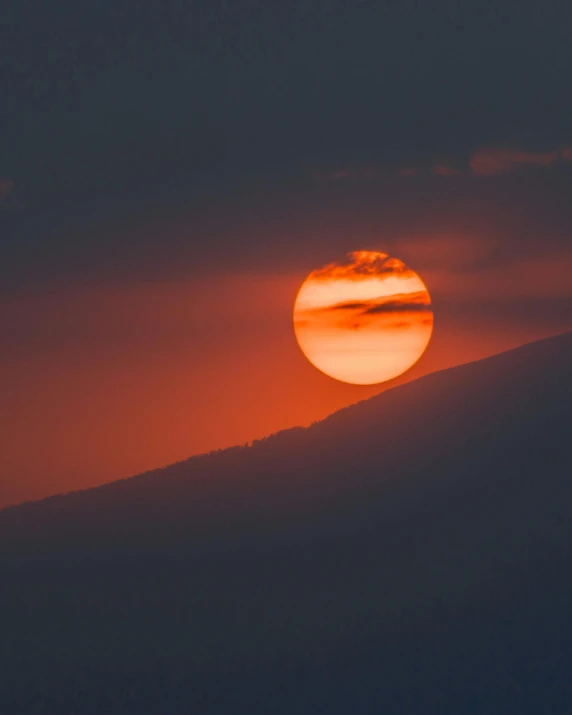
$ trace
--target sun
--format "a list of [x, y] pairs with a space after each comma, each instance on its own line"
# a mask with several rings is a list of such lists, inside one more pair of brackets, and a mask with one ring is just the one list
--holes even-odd
[[345, 261], [329, 264], [309, 274], [299, 290], [294, 304], [293, 319], [295, 336], [303, 353], [314, 366], [330, 377], [348, 383], [366, 385], [381, 383], [397, 377], [413, 366], [423, 354], [431, 338], [433, 327], [433, 314], [429, 292], [420, 277], [400, 260], [379, 252], [367, 251], [349, 252]]

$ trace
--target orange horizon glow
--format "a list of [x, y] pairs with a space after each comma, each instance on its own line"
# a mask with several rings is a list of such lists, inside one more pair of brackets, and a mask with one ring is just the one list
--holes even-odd
[[286, 428], [310, 425], [348, 405], [428, 373], [493, 355], [526, 343], [572, 329], [568, 307], [571, 294], [568, 254], [516, 261], [510, 268], [494, 264], [479, 272], [456, 271], [456, 266], [481, 258], [479, 243], [440, 236], [431, 241], [400, 243], [398, 255], [415, 256], [434, 301], [439, 300], [439, 327], [421, 360], [393, 382], [363, 387], [330, 379], [310, 364], [299, 348], [292, 331], [292, 304], [305, 274], [302, 270], [258, 273], [237, 265], [233, 275], [213, 274], [184, 281], [125, 282], [120, 285], [92, 285], [1, 297], [0, 324], [4, 338], [0, 346], [0, 427], [3, 437], [0, 453], [0, 507], [72, 490], [89, 488], [214, 450], [247, 443]]
[[400, 260], [376, 251], [358, 251], [347, 254], [346, 262], [331, 263], [310, 273], [300, 288], [295, 301], [293, 318], [295, 335], [302, 352], [314, 366], [334, 379], [353, 384], [369, 385], [388, 381], [404, 373], [418, 361], [428, 345], [433, 330], [433, 316], [430, 297], [426, 287], [420, 277]]

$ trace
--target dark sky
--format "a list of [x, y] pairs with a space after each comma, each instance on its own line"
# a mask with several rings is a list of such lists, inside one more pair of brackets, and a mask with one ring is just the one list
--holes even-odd
[[189, 0], [184, 2], [140, 0], [56, 0], [52, 2], [8, 0], [3, 7], [1, 72], [2, 172], [16, 181], [32, 202], [56, 202], [146, 194], [203, 181], [205, 173], [212, 176], [260, 171], [271, 173], [334, 161], [402, 162], [428, 155], [471, 152], [478, 145], [501, 142], [537, 148], [570, 141], [571, 94], [567, 91], [572, 55], [569, 33], [571, 20], [568, 2], [468, 2], [322, 0], [256, 1]]
[[[450, 157], [463, 162], [480, 146], [514, 146], [539, 151], [571, 143], [572, 95], [567, 90], [572, 63], [571, 14], [567, 2], [439, 2], [331, 0], [245, 1], [57, 0], [53, 2], [6, 0], [0, 22], [0, 124], [1, 128], [0, 177], [14, 182], [11, 201], [25, 206], [26, 219], [2, 212], [2, 264], [14, 281], [50, 262], [64, 266], [72, 253], [85, 251], [84, 263], [93, 265], [97, 230], [84, 228], [129, 202], [136, 216], [143, 217], [159, 199], [180, 192], [185, 218], [197, 201], [219, 200], [224, 190], [244, 200], [244, 192], [277, 185], [282, 189], [317, 171], [362, 164], [392, 167]], [[82, 235], [71, 248], [63, 235], [76, 229], [78, 219]], [[122, 230], [123, 250], [129, 256], [134, 249]]]
[[569, 90], [572, 14], [568, 2], [460, 2], [344, 0], [162, 0], [4, 0], [0, 24], [0, 425], [10, 444], [0, 468], [7, 489], [0, 503], [111, 479], [315, 419], [371, 393], [330, 381], [304, 362], [291, 334], [291, 309], [298, 285], [310, 271], [355, 249], [383, 250], [404, 260], [425, 279], [435, 307], [435, 334], [426, 358], [411, 376], [482, 356], [572, 327], [572, 94]]
[[[567, 91], [572, 54], [569, 32], [572, 16], [567, 2], [461, 2], [324, 0], [254, 1], [57, 0], [53, 2], [6, 0], [0, 23], [0, 110], [1, 132], [0, 175], [15, 182], [14, 196], [32, 211], [100, 212], [102, 202], [138, 199], [146, 204], [179, 188], [187, 205], [195, 194], [220, 196], [221, 185], [235, 191], [239, 184], [269, 185], [332, 166], [354, 164], [399, 165], [447, 156], [465, 158], [482, 145], [510, 145], [538, 151], [571, 142], [572, 95]], [[67, 251], [55, 241], [54, 252]]]

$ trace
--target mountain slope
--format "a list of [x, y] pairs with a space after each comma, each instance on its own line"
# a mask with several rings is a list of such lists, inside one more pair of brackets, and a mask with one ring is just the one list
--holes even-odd
[[565, 334], [471, 364], [433, 374], [343, 410], [308, 429], [288, 430], [247, 448], [235, 448], [102, 487], [3, 510], [0, 515], [3, 591], [2, 626], [7, 656], [0, 664], [10, 679], [4, 712], [45, 712], [31, 701], [57, 703], [57, 713], [252, 712], [560, 713], [570, 710], [572, 692], [568, 682], [572, 628], [568, 605], [572, 592], [569, 559], [572, 548], [572, 334]]
[[530, 470], [531, 462], [560, 459], [552, 443], [565, 445], [570, 416], [572, 333], [516, 349], [505, 354], [430, 375], [342, 410], [308, 429], [297, 428], [281, 432], [250, 447], [236, 447], [93, 489], [0, 510], [0, 534], [5, 545], [20, 536], [47, 544], [85, 538], [94, 546], [113, 536], [113, 548], [144, 534], [166, 538], [173, 543], [219, 533], [224, 538], [230, 525], [237, 530], [259, 520], [278, 519], [290, 533], [305, 514], [313, 524], [326, 513], [358, 500], [361, 517], [365, 495], [378, 498], [380, 509], [385, 501], [442, 489], [468, 488], [476, 477], [478, 491], [507, 487], [508, 473], [491, 483], [490, 472], [506, 463], [503, 471]]

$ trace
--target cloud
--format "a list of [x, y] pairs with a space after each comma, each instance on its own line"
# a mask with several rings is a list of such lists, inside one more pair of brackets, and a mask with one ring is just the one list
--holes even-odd
[[399, 312], [427, 312], [431, 310], [428, 293], [423, 291], [413, 294], [409, 294], [394, 296], [390, 299], [371, 306], [362, 312], [365, 315], [370, 315]]
[[349, 302], [337, 304], [323, 308], [322, 311], [349, 311], [366, 310], [369, 305], [369, 302]]
[[469, 167], [473, 174], [480, 176], [491, 176], [509, 172], [522, 166], [548, 167], [562, 161], [572, 161], [572, 150], [567, 147], [546, 152], [528, 152], [520, 149], [498, 148], [484, 148], [476, 151], [469, 161]]
[[16, 189], [15, 183], [12, 179], [0, 177], [0, 211], [5, 212], [11, 212], [20, 210], [22, 207], [21, 197]]
[[572, 162], [572, 147], [565, 146], [542, 152], [528, 151], [520, 148], [500, 147], [482, 147], [474, 151], [467, 162], [454, 161], [450, 158], [443, 157], [428, 164], [400, 166], [393, 172], [389, 167], [385, 169], [371, 165], [362, 167], [341, 167], [335, 170], [314, 172], [314, 179], [319, 183], [344, 182], [375, 179], [393, 173], [406, 178], [428, 176], [450, 177], [459, 176], [473, 176], [484, 177], [504, 174], [523, 167], [547, 167], [566, 162]]
[[348, 261], [331, 263], [313, 272], [309, 277], [315, 280], [328, 280], [335, 279], [358, 280], [371, 276], [380, 277], [392, 275], [407, 276], [413, 276], [414, 272], [398, 259], [392, 258], [386, 254], [374, 251], [355, 251], [347, 254]]
[[412, 167], [406, 167], [398, 169], [398, 175], [400, 176], [407, 177], [418, 176], [423, 172], [421, 169]]
[[352, 181], [369, 180], [378, 177], [378, 169], [374, 166], [359, 166], [357, 167], [342, 167], [332, 170], [320, 171], [314, 172], [314, 179], [319, 183], [348, 182]]
[[410, 329], [416, 326], [432, 324], [433, 319], [430, 298], [427, 291], [419, 291], [415, 293], [402, 293], [361, 301], [350, 301], [327, 306], [314, 312], [321, 323], [324, 319], [332, 318], [337, 321], [335, 324], [337, 328], [357, 330], [368, 327], [379, 326], [390, 329]]
[[15, 185], [13, 180], [5, 178], [0, 178], [0, 207], [6, 201], [6, 197], [13, 191]]
[[468, 164], [464, 169], [454, 167], [450, 161], [441, 159], [429, 166], [421, 167], [401, 167], [397, 172], [399, 176], [406, 177], [429, 176], [459, 176], [463, 175], [484, 177], [504, 174], [525, 166], [532, 167], [548, 167], [565, 162], [572, 162], [572, 147], [563, 147], [544, 152], [532, 152], [516, 148], [484, 147], [476, 150], [469, 159]]
[[451, 161], [442, 159], [431, 165], [422, 167], [420, 166], [410, 166], [399, 168], [397, 172], [399, 176], [406, 177], [428, 176], [432, 175], [439, 176], [455, 176], [462, 175], [464, 172], [460, 169], [453, 166]]
[[352, 302], [346, 302], [324, 307], [320, 312], [325, 312], [352, 311], [364, 316], [391, 313], [410, 313], [427, 312], [431, 311], [429, 294], [425, 291], [421, 291], [414, 293], [405, 293], [392, 295], [391, 297], [366, 301]]
[[453, 168], [450, 164], [442, 163], [437, 163], [433, 168], [433, 173], [438, 176], [449, 176], [458, 175], [462, 173], [460, 170]]

